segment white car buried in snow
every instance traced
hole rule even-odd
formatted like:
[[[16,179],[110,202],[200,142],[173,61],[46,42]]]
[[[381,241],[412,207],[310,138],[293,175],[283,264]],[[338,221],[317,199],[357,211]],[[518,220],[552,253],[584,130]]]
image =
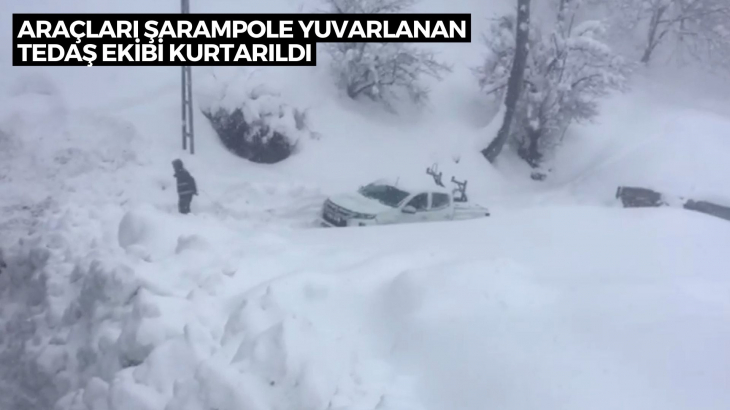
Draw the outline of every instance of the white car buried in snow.
[[[489,216],[489,212],[486,208],[476,205],[467,205],[465,193],[465,184],[451,179],[460,186],[452,192],[442,187],[432,187],[421,189],[413,189],[383,180],[374,182],[362,187],[355,193],[338,195],[327,199],[323,206],[321,216],[321,225],[330,227],[365,226],[455,220],[479,218]]]

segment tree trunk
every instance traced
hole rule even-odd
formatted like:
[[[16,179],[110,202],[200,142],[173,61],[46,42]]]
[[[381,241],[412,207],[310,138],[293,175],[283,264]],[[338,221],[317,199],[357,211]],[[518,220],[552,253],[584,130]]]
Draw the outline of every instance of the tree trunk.
[[[539,141],[542,131],[543,130],[535,130],[528,127],[525,135],[518,150],[519,157],[526,161],[531,168],[535,169],[539,167],[542,155],[539,151]]]
[[[517,0],[518,9],[516,27],[516,42],[514,59],[508,83],[508,87],[505,99],[505,104],[506,108],[502,125],[499,130],[497,135],[487,147],[481,151],[482,155],[492,164],[500,153],[508,139],[516,108],[522,89],[524,74],[528,53],[528,47],[530,16],[530,0]]]
[[[542,156],[539,151],[539,142],[541,135],[542,137],[543,130],[539,129],[534,129],[530,126],[527,132],[528,141],[528,145],[526,153],[526,158],[524,158],[529,165],[533,168],[537,168],[539,166]]]
[[[658,44],[659,40],[657,37],[658,30],[661,19],[664,14],[666,10],[666,6],[661,6],[655,10],[652,16],[649,26],[649,30],[647,38],[647,45],[640,61],[644,64],[648,64],[651,59],[653,52]]]

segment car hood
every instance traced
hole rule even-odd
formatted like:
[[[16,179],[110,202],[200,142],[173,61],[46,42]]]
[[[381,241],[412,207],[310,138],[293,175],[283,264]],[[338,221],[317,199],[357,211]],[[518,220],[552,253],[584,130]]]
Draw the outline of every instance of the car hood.
[[[356,193],[354,194],[343,194],[334,196],[329,198],[334,204],[351,211],[359,213],[375,215],[395,209],[383,204],[376,200],[368,198],[362,195]]]

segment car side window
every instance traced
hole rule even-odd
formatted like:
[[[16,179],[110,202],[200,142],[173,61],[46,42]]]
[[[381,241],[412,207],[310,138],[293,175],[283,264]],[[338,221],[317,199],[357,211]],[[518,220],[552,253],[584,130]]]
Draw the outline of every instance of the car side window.
[[[449,194],[439,193],[432,193],[432,203],[431,210],[437,210],[442,209],[448,207],[450,202]]]
[[[408,206],[412,206],[418,211],[424,211],[427,209],[428,203],[428,195],[425,193],[417,195],[409,201]]]

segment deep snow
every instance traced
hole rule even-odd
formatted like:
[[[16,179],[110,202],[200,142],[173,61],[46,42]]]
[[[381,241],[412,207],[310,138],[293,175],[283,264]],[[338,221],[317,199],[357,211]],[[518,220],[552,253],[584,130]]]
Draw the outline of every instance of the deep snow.
[[[699,199],[730,200],[725,157],[730,115],[719,84],[701,90],[698,85],[639,73],[632,93],[608,100],[597,123],[573,127],[546,183],[531,182],[524,167],[506,159],[494,170],[479,156],[494,108],[480,97],[468,69],[480,59],[480,43],[436,46],[456,68],[443,84],[434,85],[433,104],[421,113],[404,111],[397,117],[342,99],[330,84],[325,67],[243,70],[240,75],[263,84],[275,84],[286,102],[309,111],[310,125],[320,138],[302,140],[302,151],[282,164],[267,167],[244,162],[223,150],[202,116],[196,117],[197,154],[191,157],[179,150],[179,68],[11,68],[6,48],[0,56],[8,74],[0,77],[0,242],[10,267],[0,276],[0,409],[163,409],[167,410],[290,409],[370,410],[533,409],[728,409],[729,405],[730,279],[727,274],[730,225],[721,220],[680,210],[622,210],[612,197],[618,184],[636,184]],[[359,229],[310,229],[323,198],[380,177],[429,180],[423,171],[434,162],[449,176],[469,179],[469,196],[491,209],[492,217],[483,220]],[[52,2],[15,0],[0,6],[5,11],[161,12],[176,10],[176,2]],[[177,216],[170,160],[181,156],[202,187],[190,217]],[[218,0],[199,5],[207,11],[310,11],[315,3],[278,2],[242,3]],[[476,40],[490,13],[503,11],[509,2],[450,1],[448,12],[472,12]],[[444,12],[443,3],[426,2],[419,11]],[[198,101],[216,90],[196,81]],[[195,68],[195,78],[202,78],[221,69]],[[9,37],[10,13],[4,13],[0,28]]]

